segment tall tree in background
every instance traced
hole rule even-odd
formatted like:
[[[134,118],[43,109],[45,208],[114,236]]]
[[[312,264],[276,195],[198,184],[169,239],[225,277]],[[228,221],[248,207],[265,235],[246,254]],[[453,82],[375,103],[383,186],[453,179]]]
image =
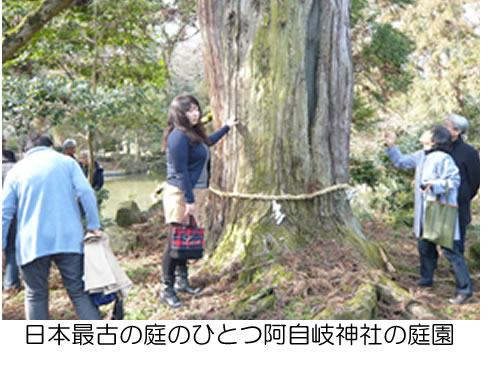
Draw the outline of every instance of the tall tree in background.
[[[355,80],[353,112],[353,126],[355,130],[368,131],[372,137],[373,125],[386,117],[391,99],[399,94],[405,94],[411,86],[415,74],[409,67],[410,57],[415,48],[415,42],[409,35],[401,30],[401,25],[397,21],[416,0],[352,0],[351,18],[354,72]]]
[[[421,0],[406,9],[401,18],[401,30],[412,37],[416,44],[416,50],[412,57],[411,67],[416,76],[413,86],[409,93],[394,100],[391,105],[394,110],[405,114],[405,120],[409,122],[431,123],[442,120],[448,113],[457,112],[468,118],[470,130],[469,139],[475,146],[479,146],[480,58],[479,13],[480,2],[476,0],[451,0],[444,2],[436,0]]]
[[[225,191],[235,191],[253,194],[276,195],[288,194],[299,195],[349,181],[349,143],[353,86],[350,33],[350,0],[260,1],[229,0],[209,2],[199,0],[198,13],[201,30],[208,89],[216,128],[228,117],[235,114],[243,124],[231,135],[233,139],[217,149],[212,175],[212,186]],[[278,202],[211,197],[205,225],[212,236],[208,239],[218,244],[210,264],[224,266],[234,260],[250,265],[276,255],[284,248],[294,249],[305,246],[312,238],[331,238],[339,233],[338,228],[356,230],[357,225],[350,210],[345,191],[341,190],[309,200]]]

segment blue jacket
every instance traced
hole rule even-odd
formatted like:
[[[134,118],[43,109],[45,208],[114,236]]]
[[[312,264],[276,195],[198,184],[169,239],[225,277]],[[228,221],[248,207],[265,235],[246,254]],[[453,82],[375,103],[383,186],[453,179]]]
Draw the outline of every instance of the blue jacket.
[[[178,129],[174,129],[170,134],[167,141],[167,149],[166,153],[167,163],[167,183],[177,187],[183,191],[185,203],[192,203],[195,201],[193,191],[205,167],[208,167],[207,160],[209,157],[209,151],[205,144],[192,144],[186,134]],[[229,126],[225,125],[215,132],[208,136],[213,146],[230,130]],[[208,188],[208,179],[206,186]]]
[[[425,201],[439,199],[444,202],[446,201],[445,193],[447,184],[449,191],[449,204],[457,204],[457,198],[460,181],[459,169],[454,162],[451,156],[443,152],[437,151],[432,152],[427,155],[423,150],[407,155],[403,155],[397,146],[386,150],[387,154],[396,167],[410,169],[415,169],[415,183],[414,190],[415,194],[414,209],[414,232],[417,238],[421,237],[424,219],[425,219]],[[420,188],[420,184],[432,184],[432,190],[424,196]],[[458,240],[460,236],[459,237],[458,216],[454,240]]]
[[[16,256],[18,265],[22,266],[44,256],[62,253],[83,254],[83,239],[84,235],[79,208],[76,197],[78,197],[86,213],[88,230],[100,228],[96,199],[94,192],[76,161],[47,147],[37,147],[27,152],[25,158],[18,162],[7,174],[2,192],[2,245],[4,249],[7,243],[7,235],[13,216],[17,212],[17,223]]]

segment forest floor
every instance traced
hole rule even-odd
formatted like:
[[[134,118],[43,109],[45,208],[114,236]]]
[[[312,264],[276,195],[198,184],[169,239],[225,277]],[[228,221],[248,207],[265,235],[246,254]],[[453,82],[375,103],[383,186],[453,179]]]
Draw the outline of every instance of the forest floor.
[[[332,241],[317,241],[301,251],[282,254],[278,261],[294,277],[272,291],[276,297],[273,307],[254,315],[246,316],[236,314],[233,306],[241,296],[241,291],[238,287],[238,278],[244,270],[237,263],[217,274],[207,271],[202,260],[190,264],[190,282],[195,286],[202,286],[203,290],[198,296],[179,295],[184,303],[180,309],[173,309],[159,303],[162,252],[165,240],[160,240],[159,235],[166,230],[160,218],[132,227],[138,237],[138,247],[132,251],[117,255],[118,260],[134,284],[129,296],[125,301],[125,319],[134,320],[190,319],[241,319],[246,318],[282,320],[311,319],[326,306],[341,304],[350,299],[360,284],[365,281],[368,270],[362,267],[352,255],[353,251],[349,246]],[[364,233],[369,239],[386,250],[390,261],[398,271],[389,275],[399,286],[408,291],[412,298],[427,308],[438,320],[475,320],[480,318],[480,273],[478,268],[470,269],[473,282],[474,296],[464,305],[452,305],[448,299],[454,296],[454,277],[447,260],[441,255],[435,275],[435,287],[422,289],[416,286],[419,277],[417,268],[419,263],[416,241],[408,227],[393,227],[385,223],[380,217],[361,221]],[[50,314],[52,319],[76,319],[76,315],[55,266],[52,266],[50,280]],[[24,290],[16,294],[2,293],[2,319],[24,319]],[[403,319],[401,306],[389,306],[379,299],[377,319]],[[100,308],[104,318],[109,318],[111,304]],[[262,284],[256,283],[255,288],[270,286],[262,279]],[[260,265],[269,266],[272,261]]]

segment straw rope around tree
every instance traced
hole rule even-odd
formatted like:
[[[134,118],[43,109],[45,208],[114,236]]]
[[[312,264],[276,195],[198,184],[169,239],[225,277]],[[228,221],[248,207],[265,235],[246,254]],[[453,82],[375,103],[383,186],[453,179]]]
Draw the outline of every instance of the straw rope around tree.
[[[251,200],[272,201],[279,201],[290,200],[288,201],[309,200],[339,190],[346,190],[353,187],[348,184],[336,184],[338,185],[333,185],[318,191],[311,193],[295,195],[288,194],[278,195],[254,194],[235,192],[225,192],[209,186],[209,191],[220,197]],[[154,201],[161,194],[167,182],[164,182],[159,185],[151,196]]]
[[[220,197],[228,198],[232,198],[252,200],[274,201],[283,200],[309,200],[339,190],[352,188],[347,184],[336,184],[338,185],[333,185],[318,191],[311,193],[295,195],[288,194],[278,195],[254,194],[243,193],[237,192],[226,192],[218,190],[212,187],[208,187],[210,191]]]

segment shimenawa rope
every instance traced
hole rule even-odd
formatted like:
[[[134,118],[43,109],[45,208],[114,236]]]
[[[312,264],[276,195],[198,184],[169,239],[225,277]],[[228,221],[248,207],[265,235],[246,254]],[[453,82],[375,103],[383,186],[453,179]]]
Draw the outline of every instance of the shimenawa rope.
[[[288,194],[278,195],[254,194],[235,192],[225,192],[209,186],[209,190],[216,195],[220,197],[229,198],[245,199],[250,200],[276,201],[281,200],[309,200],[326,194],[335,191],[345,189],[349,189],[353,187],[348,184],[336,184],[338,185],[333,185],[318,191],[311,193],[295,195]],[[160,185],[159,185],[152,195],[153,200],[157,196],[162,192],[166,182],[164,182]]]
[[[343,189],[348,189],[352,187],[347,184],[336,184],[338,185],[333,185],[318,191],[311,193],[295,195],[288,194],[278,195],[254,194],[243,193],[235,192],[226,192],[218,190],[212,187],[208,187],[210,191],[220,197],[231,198],[245,199],[252,200],[262,200],[266,201],[279,200],[309,200],[326,194],[335,191]]]

